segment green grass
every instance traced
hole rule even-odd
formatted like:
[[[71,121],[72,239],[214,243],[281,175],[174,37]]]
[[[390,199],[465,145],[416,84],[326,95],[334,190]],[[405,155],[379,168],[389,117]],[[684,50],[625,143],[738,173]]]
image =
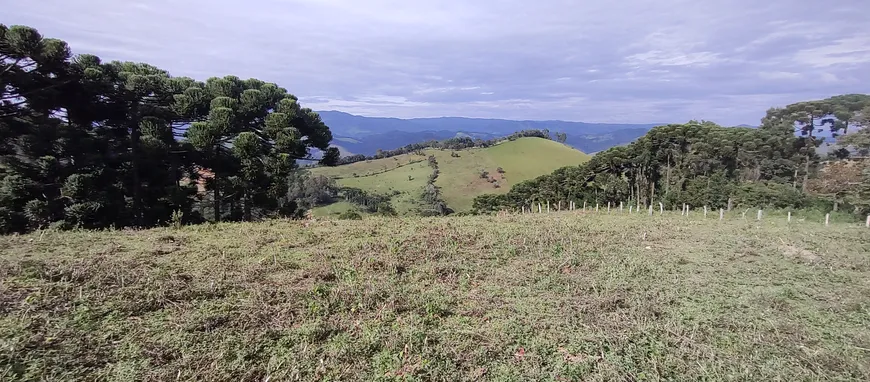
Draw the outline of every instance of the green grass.
[[[488,193],[507,193],[512,185],[550,173],[559,168],[572,165],[578,165],[589,160],[589,156],[570,147],[554,141],[541,138],[527,137],[511,141],[507,141],[487,148],[458,151],[459,157],[451,157],[450,151],[434,151],[441,173],[435,184],[441,187],[443,198],[451,208],[457,211],[467,211],[471,209],[473,200],[476,196]],[[495,189],[493,184],[480,177],[480,170],[485,170],[493,177],[499,181],[500,187]],[[506,173],[500,174],[496,171],[500,166]]]
[[[44,232],[0,238],[0,381],[148,381],[441,380],[543,381],[738,380],[870,380],[870,230],[856,224],[785,223],[783,219],[752,220],[691,217],[612,214],[556,214],[437,218],[370,218],[360,221],[283,221],[209,225],[140,231]]]
[[[427,156],[434,155],[438,161],[440,173],[436,183],[441,189],[443,198],[451,208],[457,211],[470,211],[474,197],[487,193],[507,193],[512,185],[549,173],[558,168],[582,163],[588,160],[589,156],[568,146],[547,139],[529,137],[501,143],[487,148],[456,151],[461,157],[451,157],[452,150],[424,150],[425,156],[410,154],[328,168],[315,168],[312,173],[340,178],[338,184],[384,194],[397,190],[403,194],[393,203],[399,213],[406,213],[416,208],[418,197],[431,170],[426,161]],[[479,176],[482,169],[499,181],[500,188],[494,188],[493,184]],[[501,166],[506,172],[500,175],[497,171]],[[413,177],[415,181],[408,181],[408,174]],[[415,161],[423,162],[407,165]]]

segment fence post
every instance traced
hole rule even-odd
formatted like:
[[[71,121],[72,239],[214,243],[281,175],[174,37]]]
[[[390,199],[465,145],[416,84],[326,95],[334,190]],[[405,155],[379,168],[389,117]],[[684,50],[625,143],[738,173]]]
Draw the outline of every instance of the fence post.
[[[542,213],[542,206],[540,202],[538,204],[538,213]]]
[[[868,215],[866,221],[865,226],[869,228],[870,228],[870,215]]]
[[[757,213],[757,220],[759,220],[760,221],[762,217],[762,211],[760,208]]]
[[[600,204],[596,203],[595,208],[595,209],[596,214],[599,210],[599,205]]]
[[[681,216],[685,216],[686,214],[686,204],[684,203],[682,207]]]
[[[651,203],[649,206],[649,210],[648,212],[649,216],[652,216],[653,214],[653,206]]]
[[[724,216],[724,209],[720,208],[719,220],[723,220]]]
[[[827,215],[826,213],[825,220],[825,225],[828,226],[829,224],[830,213],[828,213]]]
[[[609,213],[610,212],[611,202],[608,202],[607,207],[607,213]]]
[[[623,202],[620,202],[620,204],[619,208],[620,214],[623,210]]]
[[[661,202],[659,202],[660,208],[660,215],[663,215],[663,203]]]
[[[632,214],[633,207],[631,204],[629,207],[629,214]]]
[[[791,211],[788,211],[787,218],[787,222],[789,222],[790,224],[791,220]]]
[[[550,213],[550,203],[548,199],[546,206],[547,206],[547,213]]]
[[[586,211],[587,207],[587,203],[584,199],[583,206],[583,210]]]
[[[690,210],[690,207],[687,203],[686,208],[686,215],[688,218]]]
[[[707,216],[707,207],[706,204],[703,208],[704,216],[705,219]]]

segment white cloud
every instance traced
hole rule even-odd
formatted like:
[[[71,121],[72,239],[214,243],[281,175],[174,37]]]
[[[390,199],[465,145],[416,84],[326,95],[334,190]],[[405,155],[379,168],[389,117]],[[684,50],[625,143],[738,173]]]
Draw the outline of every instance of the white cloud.
[[[865,18],[866,0],[840,0],[832,3],[773,0],[761,3],[750,0],[640,0],[606,1],[541,0],[530,6],[526,0],[248,0],[242,3],[230,0],[20,0],[3,3],[4,23],[32,25],[48,36],[66,39],[75,52],[93,52],[107,59],[146,61],[173,73],[202,79],[229,74],[278,82],[315,109],[336,109],[360,114],[404,117],[448,115],[529,119],[558,119],[619,122],[682,121],[697,117],[729,124],[756,123],[768,107],[805,99],[866,90],[870,75],[870,30]]]

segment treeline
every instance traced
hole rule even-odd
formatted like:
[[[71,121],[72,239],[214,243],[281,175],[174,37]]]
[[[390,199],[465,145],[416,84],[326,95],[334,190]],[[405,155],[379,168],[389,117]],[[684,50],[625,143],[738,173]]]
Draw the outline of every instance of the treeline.
[[[372,156],[368,156],[361,154],[354,155],[340,158],[337,163],[341,165],[354,163],[367,160],[372,160],[392,157],[410,153],[420,153],[422,156],[422,150],[429,148],[451,150],[459,150],[471,148],[483,148],[491,146],[505,140],[514,140],[524,137],[535,137],[551,139],[550,135],[548,130],[524,130],[514,133],[509,136],[491,139],[490,140],[474,139],[470,137],[457,137],[444,140],[433,140],[417,143],[410,144],[394,150],[378,150],[376,154]]]
[[[422,216],[436,216],[447,215],[453,213],[453,210],[448,207],[446,203],[442,198],[439,187],[434,184],[440,173],[439,166],[435,156],[430,155],[428,158],[428,165],[433,168],[433,171],[428,178],[421,195],[421,199],[423,206],[418,213]]]
[[[339,150],[327,147],[332,138],[329,129],[311,109],[301,107],[296,97],[274,83],[228,76],[199,82],[190,78],[170,76],[168,72],[144,63],[104,62],[94,55],[72,56],[66,42],[44,37],[28,26],[0,26],[0,152],[0,232],[15,232],[44,227],[148,227],[170,222],[193,223],[208,220],[245,220],[298,213],[296,201],[289,196],[288,178],[299,159],[309,159],[309,148],[323,150],[322,164],[336,164]],[[202,186],[207,195],[197,191]]]
[[[714,208],[729,208],[739,206],[759,206],[805,208],[831,208],[836,203],[846,203],[857,212],[868,212],[868,203],[859,196],[870,190],[870,170],[865,170],[861,178],[842,181],[852,186],[847,191],[835,193],[837,198],[825,197],[826,192],[812,192],[813,178],[817,177],[821,161],[816,149],[822,142],[817,135],[825,129],[841,136],[839,148],[834,151],[834,159],[847,158],[854,152],[866,152],[870,147],[866,129],[845,136],[848,131],[867,126],[870,115],[870,95],[844,95],[823,100],[799,103],[769,110],[760,128],[725,128],[710,122],[691,121],[687,124],[659,126],[630,145],[612,148],[596,155],[583,165],[558,169],[554,173],[515,185],[506,195],[483,195],[475,199],[473,207],[476,212],[485,213],[503,209],[517,209],[543,202],[575,201],[604,204],[625,202],[643,205],[662,203],[668,208],[679,208],[683,203]],[[843,197],[844,193],[855,197]]]

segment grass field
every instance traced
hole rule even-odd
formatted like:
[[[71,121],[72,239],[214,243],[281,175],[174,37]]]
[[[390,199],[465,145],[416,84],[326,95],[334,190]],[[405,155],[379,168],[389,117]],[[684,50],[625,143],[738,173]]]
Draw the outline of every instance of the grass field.
[[[470,211],[474,197],[487,193],[506,193],[514,184],[546,174],[562,167],[583,163],[589,159],[588,155],[557,142],[540,138],[527,137],[501,143],[487,148],[456,151],[460,157],[451,157],[452,150],[424,150],[425,156],[410,154],[334,167],[313,169],[312,173],[336,177],[338,184],[379,193],[388,193],[394,189],[403,193],[393,201],[394,207],[401,214],[411,211],[416,205],[414,198],[419,196],[431,170],[425,159],[430,155],[434,155],[439,165],[440,174],[435,184],[441,188],[442,197],[449,206],[457,211]],[[494,188],[493,184],[479,176],[482,169],[499,181],[500,188]],[[319,216],[323,216],[326,210],[319,208],[314,211]],[[499,166],[505,170],[504,175],[497,172]],[[409,162],[423,161],[408,165]],[[414,180],[409,182],[409,174]]]
[[[360,221],[285,221],[208,225],[140,231],[48,232],[0,237],[0,380],[19,381],[298,381],[491,380],[495,381],[830,380],[870,381],[870,230],[856,224],[785,223],[784,219],[720,221],[693,216],[597,215],[563,214],[430,218],[371,218]]]

